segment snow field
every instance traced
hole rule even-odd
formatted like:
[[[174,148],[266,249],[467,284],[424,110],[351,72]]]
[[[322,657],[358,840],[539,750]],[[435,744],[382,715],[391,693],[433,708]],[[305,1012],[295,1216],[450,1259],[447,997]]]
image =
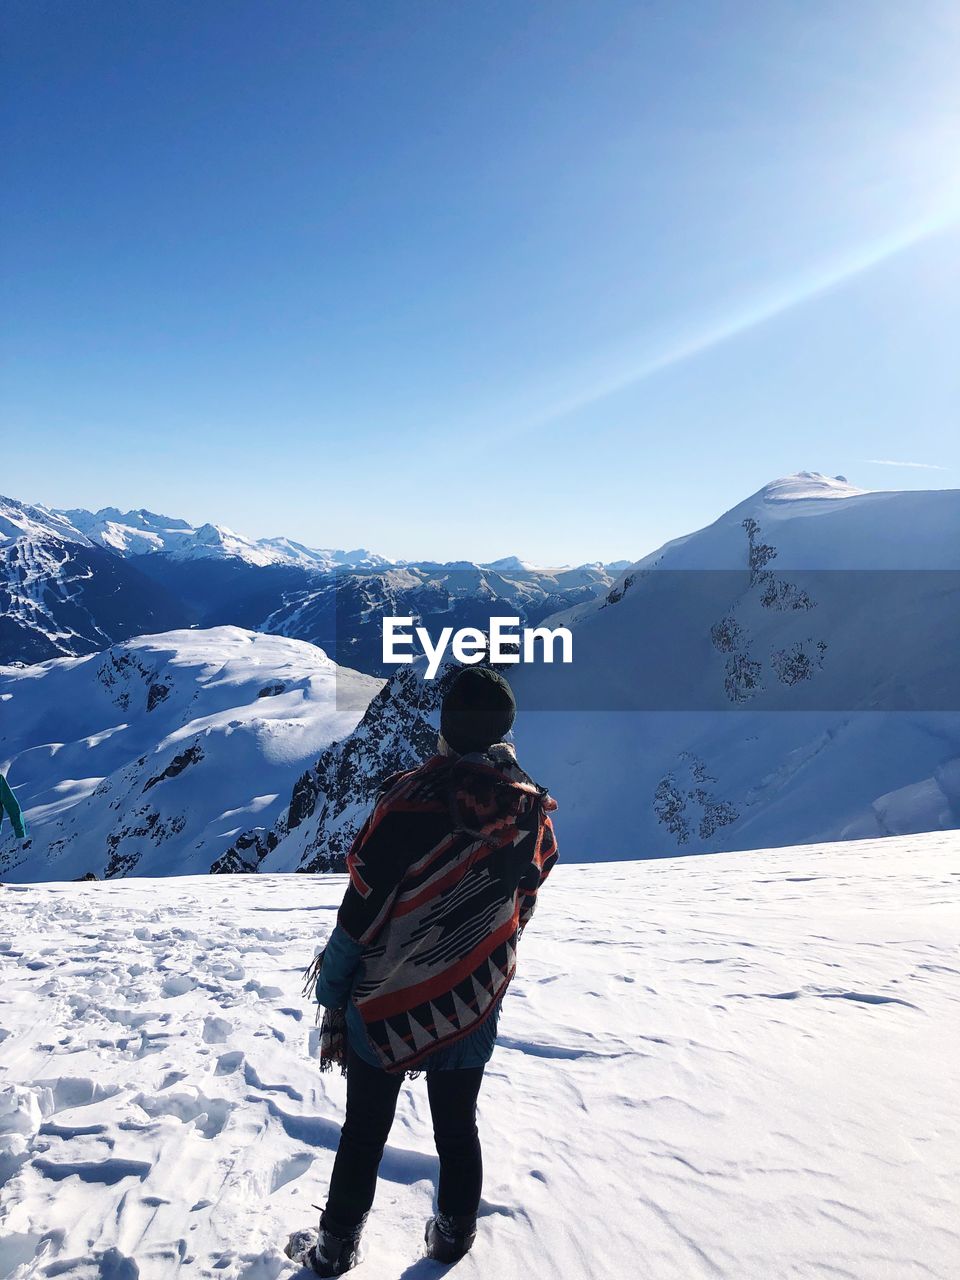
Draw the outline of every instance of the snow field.
[[[960,1101],[959,835],[934,835],[652,861],[557,866],[525,937],[478,1107],[486,1178],[477,1244],[456,1271],[457,1277],[644,1277],[648,1280],[777,1280],[781,1277],[950,1280],[960,1273]],[[343,1114],[345,1081],[316,1069],[312,1009],[301,997],[301,970],[333,925],[344,877],[255,876],[0,886],[0,1276],[162,1280],[176,1276],[261,1280],[297,1274],[280,1250],[288,1232],[313,1222],[325,1196]],[[423,1225],[432,1208],[436,1171],[424,1078],[404,1083],[366,1236],[367,1259],[356,1274],[375,1280],[432,1280],[445,1270],[420,1256]]]

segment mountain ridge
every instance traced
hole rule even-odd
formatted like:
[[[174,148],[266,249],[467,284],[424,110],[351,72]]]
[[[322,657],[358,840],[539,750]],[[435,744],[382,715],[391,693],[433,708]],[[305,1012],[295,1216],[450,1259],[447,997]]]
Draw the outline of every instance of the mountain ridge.
[[[428,625],[443,613],[463,626],[473,623],[474,606],[496,595],[507,613],[519,612],[525,622],[605,593],[615,576],[601,564],[537,569],[513,556],[496,568],[467,562],[394,562],[361,548],[352,551],[311,549],[288,538],[252,540],[212,523],[198,526],[144,509],[127,512],[109,506],[93,513],[80,508],[58,511],[0,498],[0,661],[42,661],[55,656],[93,652],[136,635],[182,627],[232,625],[304,639],[332,651],[339,628],[363,640],[347,663],[383,675],[379,640],[364,624],[371,612],[392,602],[397,613],[420,613]]]

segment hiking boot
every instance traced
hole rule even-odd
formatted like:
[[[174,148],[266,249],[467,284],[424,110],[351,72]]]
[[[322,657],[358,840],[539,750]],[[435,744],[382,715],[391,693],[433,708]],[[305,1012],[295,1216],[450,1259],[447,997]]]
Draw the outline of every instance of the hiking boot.
[[[456,1261],[469,1251],[476,1237],[476,1215],[446,1215],[439,1212],[427,1222],[425,1232],[426,1251],[428,1257],[443,1263],[451,1263]]]
[[[291,1237],[286,1253],[304,1266],[311,1268],[317,1276],[326,1277],[338,1276],[358,1265],[364,1259],[359,1240],[367,1218],[366,1213],[358,1225],[349,1233],[337,1234],[324,1224],[324,1215],[321,1215],[318,1233],[309,1233],[311,1242],[302,1241],[307,1246],[291,1252],[296,1237]],[[303,1237],[307,1233],[297,1233],[297,1237]]]

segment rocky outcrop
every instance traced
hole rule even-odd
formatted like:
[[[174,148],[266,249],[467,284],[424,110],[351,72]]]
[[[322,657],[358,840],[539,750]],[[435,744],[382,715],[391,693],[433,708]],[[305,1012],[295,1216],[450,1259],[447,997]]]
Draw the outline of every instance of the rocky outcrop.
[[[731,611],[712,625],[710,635],[714,648],[725,656],[723,688],[730,703],[744,704],[764,689],[764,677],[791,686],[810,680],[823,665],[828,646],[825,640],[808,635],[800,636],[789,645],[772,648],[769,653],[758,653],[748,620],[751,610],[804,613],[816,608],[816,602],[806,589],[785,578],[776,576],[768,566],[777,558],[777,548],[762,540],[761,526],[755,517],[747,517],[741,523],[747,537],[748,586],[733,604]]]
[[[144,793],[150,790],[155,786],[164,781],[178,776],[191,765],[199,763],[204,757],[203,751],[198,742],[194,742],[187,750],[177,754],[164,770],[148,779],[143,786]]]
[[[254,871],[268,858],[264,870],[343,871],[346,854],[384,779],[395,772],[413,768],[435,751],[439,705],[453,667],[433,681],[424,680],[415,666],[402,666],[373,699],[359,724],[349,736],[325,749],[313,767],[301,775],[294,784],[287,811],[272,831],[245,832],[211,868],[211,872]]]
[[[677,768],[663,777],[656,788],[653,805],[658,820],[675,838],[679,846],[685,844],[693,837],[708,841],[720,827],[734,823],[739,818],[739,811],[730,801],[718,796],[712,788],[718,779],[710,773],[704,761],[690,751],[682,751],[679,756]]]

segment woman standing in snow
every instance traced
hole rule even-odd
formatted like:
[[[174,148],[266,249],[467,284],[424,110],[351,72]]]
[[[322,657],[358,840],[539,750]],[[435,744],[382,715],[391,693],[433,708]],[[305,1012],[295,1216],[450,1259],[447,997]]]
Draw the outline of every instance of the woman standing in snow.
[[[359,1240],[375,1195],[377,1175],[404,1076],[425,1073],[440,1169],[436,1214],[426,1223],[427,1256],[446,1263],[461,1257],[473,1244],[482,1183],[482,1158],[476,1123],[476,1105],[485,1065],[494,1050],[501,999],[515,971],[517,941],[535,909],[537,891],[558,858],[550,814],[556,802],[518,766],[513,747],[501,741],[513,724],[516,707],[510,686],[497,672],[469,666],[458,673],[442,702],[439,752],[417,769],[389,777],[346,858],[349,880],[333,934],[310,970],[309,981],[326,1012],[321,1033],[321,1070],[337,1062],[347,1075],[347,1112],[318,1233],[295,1233],[286,1250],[322,1276],[340,1275],[360,1261]]]

